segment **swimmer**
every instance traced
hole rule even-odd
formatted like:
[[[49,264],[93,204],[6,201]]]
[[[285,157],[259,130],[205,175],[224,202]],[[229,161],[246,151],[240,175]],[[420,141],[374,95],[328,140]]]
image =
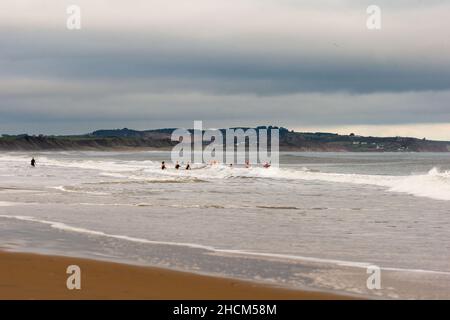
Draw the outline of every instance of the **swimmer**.
[[[166,169],[166,166],[164,161],[162,161],[161,165],[161,169],[164,170]]]

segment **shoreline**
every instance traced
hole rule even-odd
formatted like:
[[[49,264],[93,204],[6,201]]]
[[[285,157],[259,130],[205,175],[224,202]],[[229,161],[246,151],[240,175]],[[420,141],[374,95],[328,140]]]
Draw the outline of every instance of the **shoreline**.
[[[81,258],[77,258],[29,253],[19,253],[0,250],[0,299],[16,300],[27,299],[45,300],[52,299],[62,300],[81,299],[94,300],[99,299],[114,300],[118,299],[155,300],[303,300],[341,300],[354,299],[353,297],[331,293],[290,289],[248,281],[197,274],[154,267],[138,266],[126,264]],[[70,265],[78,265],[81,270],[81,290],[68,290],[66,284],[67,279],[70,275],[65,272]]]
[[[0,147],[0,152],[9,153],[29,153],[74,152],[112,152],[110,153],[119,152],[129,153],[138,152],[171,152],[173,148],[163,147],[121,147],[99,148],[59,148],[55,149],[47,148],[23,148],[17,149]],[[450,150],[434,150],[414,151],[416,150],[408,151],[399,151],[391,150],[387,151],[381,150],[362,150],[328,149],[304,148],[288,148],[280,147],[279,152],[284,152],[288,153],[292,152],[301,153],[339,153],[348,154],[352,153],[361,154],[425,154],[429,153],[438,154],[449,154]]]

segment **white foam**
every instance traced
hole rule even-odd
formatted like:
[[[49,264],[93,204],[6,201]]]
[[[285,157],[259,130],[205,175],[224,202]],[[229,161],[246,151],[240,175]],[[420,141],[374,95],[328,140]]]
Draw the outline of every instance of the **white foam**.
[[[64,231],[80,233],[104,237],[145,244],[162,245],[178,246],[204,250],[227,255],[237,255],[263,257],[267,258],[309,262],[328,264],[332,264],[340,266],[359,268],[367,268],[374,265],[373,263],[365,262],[359,262],[311,257],[295,255],[255,252],[241,250],[219,249],[211,246],[189,243],[158,241],[151,240],[123,235],[110,234],[100,231],[71,226],[64,223],[45,220],[40,220],[34,217],[24,216],[0,215],[0,218],[11,219],[44,224],[56,229]],[[414,269],[390,267],[380,267],[380,269],[399,272],[422,273],[445,275],[450,276],[450,272],[444,271],[427,270],[421,269]]]
[[[69,189],[65,186],[57,186],[53,187],[49,187],[50,189],[54,189],[56,190],[65,192],[70,193],[77,193],[93,195],[97,195],[102,196],[109,195],[109,193],[99,192],[95,192],[79,190]]]
[[[135,242],[150,244],[155,244],[172,245],[188,247],[209,250],[216,250],[212,247],[195,244],[187,243],[165,242],[157,241],[153,241],[146,239],[127,236],[123,235],[119,235],[109,234],[99,231],[76,227],[70,226],[64,223],[52,221],[44,220],[40,220],[33,217],[27,216],[22,216],[0,215],[0,218],[13,219],[24,221],[39,223],[48,225],[53,228],[66,231],[89,234],[99,236],[124,240],[128,241]]]
[[[293,180],[320,181],[339,183],[367,185],[372,185],[382,187],[391,192],[398,192],[405,193],[419,197],[427,197],[432,199],[450,201],[450,171],[445,171],[441,172],[436,168],[431,169],[428,173],[405,176],[373,175],[335,173],[328,173],[313,171],[307,169],[297,170],[277,168],[264,169],[260,168],[244,169],[239,168],[235,169],[225,168],[220,168],[217,172],[209,175],[214,178],[219,178],[248,177]]]
[[[18,203],[10,202],[0,201],[0,207],[7,207],[14,206],[18,205]]]
[[[128,180],[134,180],[152,182],[195,182],[189,179],[206,180],[245,178],[256,178],[263,179],[320,181],[349,184],[370,185],[381,187],[387,191],[405,193],[419,197],[425,197],[437,200],[450,201],[450,171],[440,171],[436,168],[432,168],[428,173],[402,176],[331,173],[312,171],[306,168],[298,169],[277,168],[273,167],[268,169],[254,167],[249,169],[236,167],[232,168],[224,165],[202,166],[201,169],[188,171],[172,169],[161,171],[159,162],[147,160],[143,161],[107,160],[109,159],[94,160],[55,159],[41,156],[38,162],[42,167],[55,167],[76,168],[84,170],[97,170],[101,175]],[[28,157],[24,155],[1,155],[0,161],[15,162],[28,162]],[[193,165],[194,170],[200,165]],[[62,190],[60,185],[60,191],[71,192],[67,190]]]
[[[55,167],[74,168],[112,172],[122,172],[142,170],[150,166],[160,165],[156,162],[147,160],[142,161],[108,160],[104,159],[100,160],[84,160],[65,158],[67,159],[56,159],[45,156],[36,157],[39,167]],[[21,163],[28,163],[30,159],[29,155],[17,154],[0,155],[0,161],[4,162]],[[59,155],[64,153],[55,153]]]
[[[448,171],[440,172],[438,169],[434,168],[426,174],[404,176],[362,175],[352,174],[335,174],[307,172],[303,175],[319,180],[357,184],[374,185],[387,188],[388,191],[405,193],[420,197],[427,197],[433,199],[450,201],[450,176]]]

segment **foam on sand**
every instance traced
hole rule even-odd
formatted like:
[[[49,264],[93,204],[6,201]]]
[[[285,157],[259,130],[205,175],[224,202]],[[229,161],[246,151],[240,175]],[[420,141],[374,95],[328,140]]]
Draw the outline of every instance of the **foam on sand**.
[[[0,218],[12,219],[43,224],[48,225],[52,228],[68,232],[72,232],[86,234],[102,237],[112,238],[121,240],[146,244],[177,246],[210,251],[218,254],[251,256],[263,258],[310,262],[325,264],[331,264],[341,266],[365,269],[373,265],[373,263],[365,262],[346,261],[342,260],[318,258],[295,255],[270,253],[256,252],[241,250],[220,249],[215,247],[191,243],[170,242],[164,241],[157,241],[123,235],[110,234],[103,232],[79,227],[71,226],[61,222],[42,220],[29,216],[0,215]],[[450,272],[444,271],[417,269],[413,269],[390,267],[380,267],[384,270],[400,272],[423,273],[446,275],[450,275]]]

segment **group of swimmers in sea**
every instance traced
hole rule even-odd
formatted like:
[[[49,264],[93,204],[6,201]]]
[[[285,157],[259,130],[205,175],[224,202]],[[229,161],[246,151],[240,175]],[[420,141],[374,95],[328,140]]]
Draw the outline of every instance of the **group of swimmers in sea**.
[[[162,161],[161,165],[161,169],[164,170],[168,169],[167,168],[165,161]],[[182,167],[181,166],[178,161],[177,161],[174,168],[177,170],[178,170]],[[188,161],[185,167],[185,170],[191,170],[191,166],[189,162]],[[31,166],[34,167],[36,166],[36,161],[33,157],[31,161]],[[251,168],[250,162],[246,160],[245,164],[245,168]],[[217,165],[220,163],[219,162],[215,160],[210,162],[210,165]],[[270,168],[271,164],[266,162],[263,166],[265,168]],[[229,167],[233,167],[233,164],[230,164]]]
[[[166,170],[167,168],[165,161],[162,161],[161,166],[161,170]],[[215,160],[214,160],[210,162],[209,166],[218,165],[219,163],[219,162]],[[178,170],[182,167],[181,166],[178,161],[177,161],[174,167],[177,171]],[[191,170],[191,166],[189,162],[188,161],[185,167],[185,170]],[[263,165],[263,168],[270,168],[271,166],[271,164],[267,162]],[[251,165],[249,161],[246,161],[245,164],[245,168],[251,168]],[[232,168],[234,164],[230,164],[229,167]]]
[[[164,170],[168,169],[167,168],[165,161],[162,161],[161,165],[161,169]],[[178,170],[182,167],[181,166],[178,161],[177,161],[174,168],[177,170]],[[188,162],[185,167],[185,170],[191,170],[191,167],[189,162]]]

